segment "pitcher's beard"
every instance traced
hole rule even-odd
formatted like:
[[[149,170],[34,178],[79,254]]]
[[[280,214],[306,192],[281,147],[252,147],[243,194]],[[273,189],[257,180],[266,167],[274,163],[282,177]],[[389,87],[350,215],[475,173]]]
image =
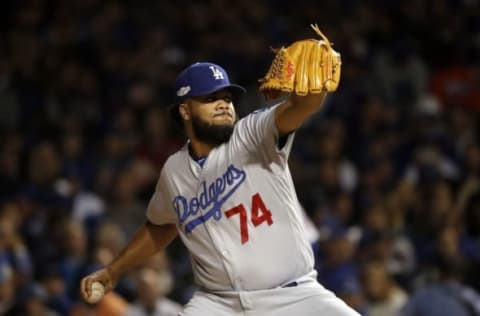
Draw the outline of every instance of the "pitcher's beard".
[[[198,140],[206,143],[212,145],[217,146],[228,141],[233,133],[234,128],[234,124],[230,125],[214,125],[206,123],[196,116],[192,116],[192,123],[193,131],[195,135]]]

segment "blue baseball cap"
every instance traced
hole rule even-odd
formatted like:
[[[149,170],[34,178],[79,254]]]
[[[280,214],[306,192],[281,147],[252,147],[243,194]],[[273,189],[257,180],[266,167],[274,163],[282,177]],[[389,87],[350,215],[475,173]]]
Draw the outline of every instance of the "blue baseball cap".
[[[227,73],[222,67],[216,64],[208,62],[198,62],[191,65],[185,69],[177,76],[175,84],[175,90],[177,101],[180,101],[191,97],[195,97],[207,95],[222,89],[229,89],[234,94],[244,93],[247,91],[242,86],[231,83]]]

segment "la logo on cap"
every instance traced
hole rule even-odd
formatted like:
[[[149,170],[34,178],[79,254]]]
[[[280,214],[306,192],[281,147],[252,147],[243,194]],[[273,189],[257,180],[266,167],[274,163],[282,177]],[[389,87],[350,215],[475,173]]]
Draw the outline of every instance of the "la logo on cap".
[[[209,66],[209,67],[211,70],[213,75],[216,80],[222,80],[224,79],[224,75],[223,74],[219,69],[214,66]]]

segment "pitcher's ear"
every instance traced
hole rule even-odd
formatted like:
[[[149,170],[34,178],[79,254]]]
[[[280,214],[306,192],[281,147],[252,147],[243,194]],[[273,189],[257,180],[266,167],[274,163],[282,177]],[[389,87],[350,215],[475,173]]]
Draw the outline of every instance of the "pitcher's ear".
[[[182,104],[179,104],[179,108],[180,116],[181,116],[183,120],[190,120],[191,115],[190,114],[190,109],[188,105],[189,104],[184,103],[180,103]]]

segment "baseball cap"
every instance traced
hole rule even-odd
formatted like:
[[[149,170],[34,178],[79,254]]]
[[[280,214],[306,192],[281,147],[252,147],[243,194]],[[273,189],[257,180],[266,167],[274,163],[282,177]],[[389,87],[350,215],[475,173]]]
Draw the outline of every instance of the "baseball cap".
[[[198,62],[191,65],[185,69],[177,76],[175,84],[175,90],[177,101],[180,101],[192,97],[204,96],[222,89],[229,89],[234,94],[244,93],[246,91],[242,86],[231,83],[227,73],[222,67],[216,64],[208,62]]]
[[[235,95],[247,92],[242,86],[231,83],[227,73],[222,67],[216,64],[208,62],[196,62],[183,70],[177,77],[175,83],[175,88],[176,102],[172,104],[168,107],[168,111],[173,120],[180,124],[181,124],[182,120],[179,113],[178,107],[180,102],[188,98],[193,97],[204,96],[222,89],[228,89]]]

